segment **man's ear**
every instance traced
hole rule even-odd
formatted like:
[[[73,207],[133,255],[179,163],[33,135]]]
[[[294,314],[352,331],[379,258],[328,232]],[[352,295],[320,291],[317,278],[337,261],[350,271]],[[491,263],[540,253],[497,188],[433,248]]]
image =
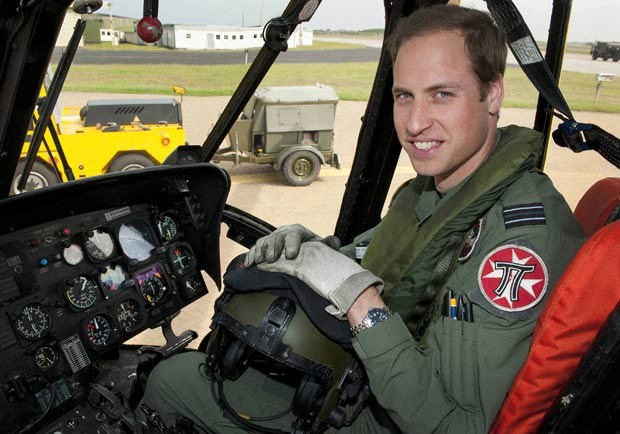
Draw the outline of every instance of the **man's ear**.
[[[496,115],[500,110],[503,101],[504,93],[504,89],[503,78],[494,81],[489,84],[487,95],[488,110],[490,115]]]

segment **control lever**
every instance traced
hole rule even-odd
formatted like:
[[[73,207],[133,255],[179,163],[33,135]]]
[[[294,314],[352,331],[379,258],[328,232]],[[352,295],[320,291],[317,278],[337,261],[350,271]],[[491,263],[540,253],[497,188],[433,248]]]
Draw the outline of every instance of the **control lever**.
[[[173,316],[169,316],[153,327],[160,326],[167,343],[160,347],[148,346],[142,346],[137,351],[138,355],[146,353],[155,353],[160,355],[165,359],[166,359],[183,349],[192,341],[197,338],[198,334],[192,330],[187,330],[178,335],[176,335],[172,329],[171,324]]]

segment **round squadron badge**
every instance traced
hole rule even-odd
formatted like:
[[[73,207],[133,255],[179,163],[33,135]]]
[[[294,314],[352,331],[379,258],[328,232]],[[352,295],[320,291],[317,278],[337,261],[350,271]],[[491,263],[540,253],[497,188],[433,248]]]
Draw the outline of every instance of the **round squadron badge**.
[[[479,286],[485,298],[495,307],[501,310],[511,312],[523,311],[533,307],[541,301],[546,291],[548,283],[548,275],[546,267],[539,255],[527,247],[515,245],[505,245],[495,249],[485,257],[479,269],[478,276]]]

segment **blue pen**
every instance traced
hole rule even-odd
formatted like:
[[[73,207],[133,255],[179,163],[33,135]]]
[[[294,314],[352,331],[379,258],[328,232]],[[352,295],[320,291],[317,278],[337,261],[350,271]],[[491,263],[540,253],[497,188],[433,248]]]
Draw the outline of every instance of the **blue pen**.
[[[450,299],[450,318],[456,320],[457,318],[457,301],[454,297]]]

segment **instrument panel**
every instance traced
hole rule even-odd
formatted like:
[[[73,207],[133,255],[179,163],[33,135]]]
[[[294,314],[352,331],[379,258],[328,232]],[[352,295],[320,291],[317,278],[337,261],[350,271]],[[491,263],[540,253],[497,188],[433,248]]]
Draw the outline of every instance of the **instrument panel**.
[[[0,403],[4,413],[0,421],[8,427],[20,420],[31,420],[88,390],[88,384],[96,373],[97,359],[109,357],[124,342],[145,329],[155,326],[207,292],[201,272],[209,273],[215,282],[220,282],[219,253],[219,230],[221,215],[230,182],[224,172],[211,164],[148,169],[142,173],[104,175],[99,181],[78,181],[77,186],[61,185],[49,192],[35,192],[11,198],[0,204],[1,225],[0,244]]]

